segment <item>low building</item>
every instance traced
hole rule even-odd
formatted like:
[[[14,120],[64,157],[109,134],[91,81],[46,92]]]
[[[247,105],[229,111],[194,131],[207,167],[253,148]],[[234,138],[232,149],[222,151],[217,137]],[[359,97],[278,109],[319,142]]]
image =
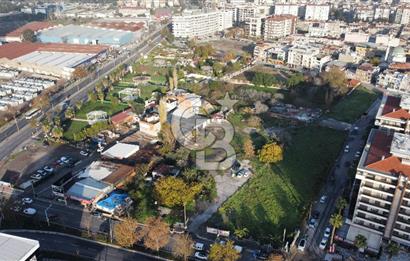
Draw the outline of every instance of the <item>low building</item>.
[[[265,19],[264,34],[264,39],[265,41],[274,40],[291,35],[295,33],[297,18],[296,16],[288,15],[277,15],[269,17]]]
[[[311,69],[314,69],[321,72],[325,64],[331,60],[330,55],[324,52],[322,45],[309,43],[304,44],[299,43],[289,48],[287,59],[287,64],[293,67],[299,67]]]
[[[354,78],[364,83],[371,83],[373,76],[375,73],[375,67],[369,63],[363,63],[357,68]]]
[[[99,181],[89,177],[90,178],[84,178],[79,180],[72,185],[68,190],[65,195],[72,200],[79,201],[83,205],[90,205],[104,195],[110,193],[114,189],[112,185]]]
[[[101,200],[97,203],[95,204],[95,208],[105,213],[107,213],[111,215],[121,216],[125,213],[126,209],[130,207],[132,203],[132,201],[128,194],[123,192],[117,191],[113,191],[105,198]]]
[[[322,37],[337,38],[337,39],[341,37],[341,35],[344,31],[342,28],[341,23],[338,21],[335,21],[331,22],[314,22],[309,24],[308,35],[311,37]]]
[[[0,255],[2,260],[19,261],[33,261],[37,260],[36,256],[38,253],[40,246],[39,241],[17,236],[12,235],[4,233],[0,233]]]
[[[127,110],[118,113],[114,115],[110,118],[111,122],[115,128],[119,128],[124,125],[128,124],[132,124],[136,122],[136,117],[135,113],[133,113],[131,109],[127,109]]]
[[[55,26],[52,23],[48,22],[41,22],[35,21],[37,22],[31,22],[24,25],[20,27],[15,30],[10,32],[3,36],[0,36],[0,41],[11,42],[22,42],[23,40],[23,35],[24,31],[29,30],[33,31],[34,35],[34,36],[41,31]]]
[[[401,72],[393,70],[387,69],[378,75],[377,81],[377,85],[386,89],[391,92],[399,93],[404,94],[410,94],[410,72]]]
[[[138,145],[123,143],[118,142],[114,145],[100,154],[104,157],[112,159],[120,159],[118,160],[126,159],[130,157],[139,151],[139,147]]]

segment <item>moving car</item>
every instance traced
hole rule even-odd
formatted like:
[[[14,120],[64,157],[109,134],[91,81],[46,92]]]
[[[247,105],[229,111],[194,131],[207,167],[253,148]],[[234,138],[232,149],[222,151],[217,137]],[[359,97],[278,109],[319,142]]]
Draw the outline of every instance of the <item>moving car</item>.
[[[23,210],[23,213],[27,215],[35,215],[37,211],[35,210],[37,209],[31,208],[27,208]]]
[[[80,155],[81,155],[85,157],[86,157],[90,154],[86,151],[80,151]]]
[[[195,252],[194,257],[197,259],[203,260],[207,260],[208,258],[208,257],[205,253],[201,252]]]
[[[302,251],[302,253],[305,249],[306,245],[306,239],[301,239],[298,245],[298,250]]]
[[[47,166],[46,165],[43,169],[48,172],[50,173],[54,171],[55,170],[51,167]]]

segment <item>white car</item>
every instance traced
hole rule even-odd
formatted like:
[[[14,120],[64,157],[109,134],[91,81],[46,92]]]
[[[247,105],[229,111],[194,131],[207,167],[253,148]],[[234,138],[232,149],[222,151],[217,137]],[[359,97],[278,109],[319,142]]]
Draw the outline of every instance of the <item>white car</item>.
[[[324,250],[326,247],[328,239],[327,238],[323,238],[320,243],[319,246],[320,249]]]
[[[203,243],[195,242],[192,246],[192,248],[199,251],[203,251],[204,249],[204,245]]]
[[[194,257],[197,259],[203,260],[207,260],[208,258],[208,257],[205,253],[199,252],[195,252]]]
[[[27,197],[28,198],[23,198],[22,201],[24,204],[29,204],[33,203],[33,200],[31,198]]]
[[[325,231],[324,232],[324,236],[325,238],[329,238],[331,233],[331,228],[330,227],[326,227]]]
[[[324,204],[326,202],[327,198],[327,197],[328,196],[325,195],[321,196],[319,203],[320,202],[322,204]]]
[[[23,210],[23,213],[27,215],[35,215],[37,211],[35,210],[37,209],[31,208],[27,208]]]
[[[40,174],[37,173],[32,175],[29,177],[36,180],[38,180],[42,179],[43,176]]]
[[[348,146],[347,144],[344,150],[345,153],[348,153],[350,150],[349,144]]]
[[[54,171],[55,170],[51,167],[47,166],[46,165],[43,169],[48,172],[50,173]]]
[[[302,253],[305,249],[306,245],[306,239],[302,239],[302,241],[301,239],[298,245],[298,250],[302,251]]]
[[[85,157],[89,155],[87,151],[80,151],[80,155],[81,155]]]

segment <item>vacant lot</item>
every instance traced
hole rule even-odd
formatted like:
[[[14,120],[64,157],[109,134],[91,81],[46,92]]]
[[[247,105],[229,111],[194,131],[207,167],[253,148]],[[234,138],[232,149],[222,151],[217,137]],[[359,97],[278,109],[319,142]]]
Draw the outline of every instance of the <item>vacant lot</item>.
[[[236,53],[234,54],[240,55],[244,53],[245,52],[251,53],[252,51],[252,42],[245,41],[241,41],[226,39],[221,39],[219,40],[207,42],[207,43],[211,44],[213,48],[216,52],[216,56],[218,56],[223,57],[226,53],[231,52]]]
[[[334,118],[334,119],[351,123],[355,122],[362,114],[366,112],[373,102],[377,99],[378,95],[377,93],[373,91],[363,87],[359,87],[349,95],[340,100],[336,105],[334,105],[330,112],[327,116]]]
[[[306,212],[311,201],[318,192],[342,146],[345,133],[321,127],[306,127],[293,130],[291,145],[285,148],[284,160],[278,164],[272,166],[256,163],[256,173],[248,182],[229,199],[225,202],[218,212],[210,221],[216,225],[232,230],[236,228],[247,228],[250,232],[252,237],[264,241],[275,241],[282,236],[284,227],[293,232],[300,224],[302,217]]]

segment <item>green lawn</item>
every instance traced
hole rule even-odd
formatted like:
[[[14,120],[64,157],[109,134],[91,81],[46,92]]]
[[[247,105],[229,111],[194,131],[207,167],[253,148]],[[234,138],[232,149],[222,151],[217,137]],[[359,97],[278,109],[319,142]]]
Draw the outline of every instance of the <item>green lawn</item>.
[[[232,231],[236,228],[247,228],[253,238],[263,241],[275,242],[282,237],[283,229],[287,228],[287,232],[293,232],[300,224],[303,216],[307,211],[310,202],[317,194],[336,158],[343,143],[345,136],[344,132],[318,127],[306,127],[293,130],[291,145],[285,148],[284,160],[275,166],[264,165],[257,162],[254,176],[230,198],[228,199],[210,221],[214,225],[228,229]]]
[[[378,94],[373,91],[363,87],[359,87],[349,95],[340,100],[336,105],[334,105],[330,112],[327,116],[338,120],[346,122],[351,123],[355,122],[371,105],[377,98]]]
[[[78,133],[87,126],[88,126],[88,124],[87,122],[75,121],[70,121],[67,125],[66,129],[65,127],[64,135],[63,135],[66,140],[73,140],[73,137],[74,133]]]
[[[144,100],[148,99],[152,96],[152,92],[157,91],[162,92],[160,93],[164,93],[166,92],[166,88],[162,86],[150,85],[147,85],[143,86],[139,86],[139,87],[141,91],[141,98],[145,99]]]
[[[115,105],[115,106],[109,102],[105,102],[101,103],[100,101],[94,101],[96,102],[87,101],[76,114],[76,118],[86,119],[86,114],[89,112],[97,110],[101,110],[106,112],[110,116],[127,108],[128,106],[129,105],[119,104]]]

